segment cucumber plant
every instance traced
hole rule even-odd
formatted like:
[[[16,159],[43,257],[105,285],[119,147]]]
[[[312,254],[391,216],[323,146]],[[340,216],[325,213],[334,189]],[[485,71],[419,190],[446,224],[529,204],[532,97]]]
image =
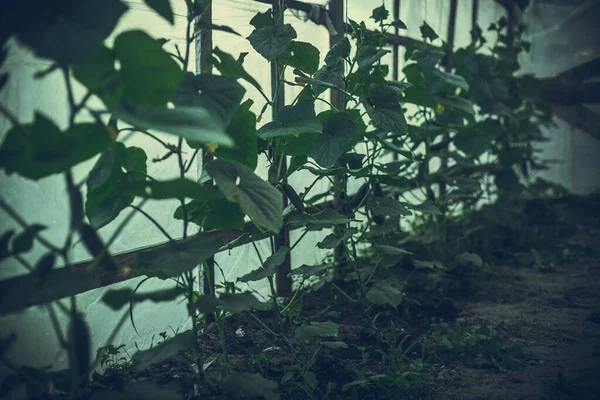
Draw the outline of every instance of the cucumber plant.
[[[111,308],[125,311],[111,337],[131,318],[134,305],[145,301],[164,302],[184,296],[193,328],[132,356],[132,368],[137,371],[190,348],[197,397],[207,390],[201,349],[202,315],[215,314],[225,360],[222,376],[225,391],[246,390],[257,396],[277,399],[277,385],[259,375],[230,371],[223,331],[227,315],[248,311],[267,308],[276,314],[278,329],[266,328],[275,342],[288,347],[296,363],[285,376],[304,391],[315,387],[314,358],[303,360],[298,349],[307,343],[317,343],[318,348],[341,348],[347,344],[335,341],[339,327],[333,322],[302,321],[293,305],[302,298],[301,287],[284,306],[278,301],[273,279],[276,270],[310,231],[334,230],[317,245],[323,249],[339,249],[341,256],[332,263],[300,266],[290,273],[305,282],[315,277],[332,286],[368,315],[384,307],[397,308],[405,299],[403,280],[380,278],[380,272],[408,253],[393,238],[401,232],[401,220],[420,214],[441,221],[459,211],[480,206],[481,202],[517,193],[532,169],[544,167],[534,156],[533,142],[542,138],[539,127],[550,120],[535,77],[515,75],[518,53],[531,46],[520,38],[521,29],[506,34],[506,19],[489,27],[498,38],[490,48],[480,29],[473,32],[473,45],[457,50],[434,46],[437,35],[426,23],[421,26],[422,43],[408,47],[402,81],[389,80],[389,68],[384,62],[387,29],[406,27],[401,20],[389,21],[384,5],[375,9],[372,18],[380,25],[377,31],[368,30],[364,22],[348,21],[352,32],[323,55],[312,44],[300,41],[293,27],[283,21],[283,9],[268,10],[253,17],[249,45],[277,72],[270,97],[244,66],[244,54],[237,56],[215,47],[206,59],[218,74],[189,73],[191,47],[202,30],[220,30],[236,36],[234,28],[206,23],[203,18],[211,0],[187,0],[185,48],[170,52],[164,42],[139,29],[121,32],[110,46],[104,43],[127,8],[125,0],[68,0],[62,8],[42,4],[32,10],[16,3],[9,7],[0,39],[3,45],[13,36],[40,58],[49,59],[52,66],[36,75],[44,80],[51,71],[61,71],[68,96],[69,124],[61,130],[51,117],[38,112],[31,123],[20,122],[8,105],[0,105],[0,111],[12,124],[0,147],[0,169],[33,181],[62,174],[70,207],[70,228],[61,246],[45,240],[42,225],[29,222],[1,198],[0,205],[23,229],[1,234],[1,259],[12,258],[24,266],[41,291],[62,291],[70,283],[49,279],[56,265],[73,266],[68,252],[79,237],[94,260],[88,270],[101,269],[116,271],[120,268],[110,253],[110,247],[134,215],[141,214],[165,235],[167,243],[140,252],[132,267],[138,276],[174,281],[173,288],[145,294],[129,289],[109,290],[101,300]],[[92,359],[89,328],[72,295],[69,306],[59,301],[45,305],[52,320],[57,321],[55,307],[70,318],[67,336],[55,322],[56,335],[70,362],[68,371],[52,372],[16,366],[3,356],[15,337],[2,338],[0,352],[3,365],[13,372],[11,385],[25,384],[32,395],[57,391],[76,399],[94,367],[108,362],[104,354]],[[268,279],[272,296],[267,304],[229,284],[226,293],[199,293],[196,266],[220,251],[249,238],[242,231],[247,217],[254,225],[253,237],[269,237],[273,252],[255,268],[237,280],[245,283]],[[165,155],[152,161],[177,160],[178,178],[165,181],[149,175],[145,149],[124,143],[129,135],[142,135],[164,147]],[[178,199],[173,217],[182,222],[181,240],[175,240],[142,206],[149,200]],[[198,181],[187,177],[200,151],[213,153]],[[147,1],[147,5],[172,24],[174,16],[169,0]],[[378,250],[377,266],[365,269],[360,262],[360,248],[366,245]],[[286,247],[277,242],[281,229],[304,229],[298,241]],[[48,250],[34,266],[21,256],[31,250],[35,241]],[[287,180],[302,170],[314,176],[306,188],[293,187]],[[73,168],[90,159],[96,160],[82,183],[74,180]],[[106,242],[96,233],[126,212],[126,217]],[[298,87],[297,96],[287,104],[277,106],[283,84]],[[264,181],[255,172],[260,154],[269,162],[269,179]],[[319,200],[336,195],[340,201],[335,207],[313,212]],[[139,388],[149,400],[164,393],[150,384]],[[261,96],[251,101],[240,80],[253,86]],[[331,182],[330,190],[315,194],[311,191],[319,181]],[[86,87],[86,95],[76,100],[72,80]],[[342,96],[343,106],[327,101],[330,91]],[[269,106],[274,110],[272,121],[259,124]],[[349,180],[359,181],[357,193],[346,191]],[[88,101],[96,96],[105,107],[97,110]],[[445,68],[444,57],[455,59],[455,70]],[[84,272],[73,277],[87,283],[93,277]],[[239,231],[238,239],[222,234],[223,229]],[[315,112],[317,101],[328,105],[324,112]],[[429,166],[434,160],[444,160],[436,171]],[[389,359],[390,369],[396,368],[397,354]],[[0,80],[0,88],[11,80],[5,73]],[[190,223],[202,229],[190,236]],[[80,122],[83,114],[94,122]],[[283,209],[284,195],[291,205]]]

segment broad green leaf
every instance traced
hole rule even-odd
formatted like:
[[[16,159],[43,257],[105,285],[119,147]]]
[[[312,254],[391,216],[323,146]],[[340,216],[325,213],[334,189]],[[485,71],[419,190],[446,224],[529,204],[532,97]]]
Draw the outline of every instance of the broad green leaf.
[[[67,338],[72,350],[69,359],[69,366],[72,373],[76,374],[78,380],[86,379],[89,372],[91,357],[91,335],[89,327],[82,314],[78,312],[72,312],[67,330]]]
[[[344,60],[348,58],[350,54],[351,48],[350,42],[347,37],[345,37],[333,46],[331,48],[327,54],[324,60],[326,64],[329,64],[336,59],[340,59]]]
[[[407,133],[407,124],[399,102],[399,96],[396,90],[386,85],[381,85],[373,84],[369,89],[369,94],[368,98],[362,99],[364,105],[367,112],[377,127],[385,131],[400,135]]]
[[[109,146],[112,141],[107,130],[100,125],[93,123],[84,123],[75,125],[65,132],[61,132],[52,121],[37,112],[33,124],[15,126],[8,131],[0,148],[0,167],[8,174],[16,173],[26,178],[37,180],[55,174],[63,172],[72,167],[97,155]]]
[[[157,277],[161,279],[176,277],[191,270],[204,260],[214,255],[226,242],[214,232],[199,232],[193,236],[179,241],[170,242],[148,249],[140,251],[138,258],[138,266],[142,274],[151,277]]]
[[[4,260],[9,257],[11,253],[9,249],[9,243],[12,237],[14,236],[15,232],[14,230],[10,230],[5,232],[0,236],[0,262]]]
[[[144,129],[154,129],[162,132],[179,136],[191,141],[209,144],[216,144],[224,146],[231,146],[234,144],[232,139],[226,134],[220,120],[205,109],[196,107],[178,107],[173,109],[161,108],[151,108],[139,106],[131,106],[126,109],[120,109],[113,114],[120,119],[136,127]]]
[[[238,108],[246,90],[237,82],[236,78],[224,76],[205,74],[195,75],[188,72],[177,90],[175,101],[175,106],[196,107],[205,109],[220,122],[223,127],[227,126],[231,118]]]
[[[382,5],[374,9],[371,17],[376,23],[381,22],[382,22],[387,19],[389,15],[389,11],[386,9],[384,4],[382,4]]]
[[[269,138],[281,136],[286,136],[314,132],[321,132],[323,128],[321,123],[316,117],[313,102],[305,101],[299,101],[296,105],[283,107],[276,115],[275,121],[266,124],[257,131],[257,135],[262,138]]]
[[[264,265],[246,274],[241,277],[237,278],[237,282],[243,282],[245,283],[253,281],[258,281],[268,277],[271,277],[275,274],[277,266],[281,265],[284,261],[286,256],[289,254],[290,248],[285,246],[283,246],[275,253],[270,256],[265,260]]]
[[[374,247],[379,255],[379,253],[383,254],[395,256],[402,256],[408,254],[414,254],[410,252],[393,246],[385,245],[377,245]]]
[[[177,355],[181,351],[185,351],[194,348],[195,336],[191,330],[189,330],[168,339],[161,343],[147,350],[139,351],[132,356],[133,369],[136,371],[142,371],[154,364],[160,363]]]
[[[414,264],[415,268],[423,269],[438,270],[445,270],[446,268],[441,262],[437,261],[414,261]]]
[[[267,379],[258,374],[254,374],[238,372],[234,372],[221,381],[224,393],[230,398],[239,399],[253,399],[262,398],[266,400],[279,400],[280,396],[278,390],[278,386],[276,382]]]
[[[433,41],[439,37],[431,27],[425,22],[423,22],[423,23],[420,27],[421,34],[423,38],[423,39]]]
[[[286,25],[267,26],[254,30],[248,38],[253,48],[266,59],[270,61],[281,55],[289,46],[292,40],[297,37],[296,31],[294,29],[290,24],[284,24]]]
[[[357,56],[357,62],[359,70],[364,70],[370,68],[374,64],[379,61],[382,57],[391,52],[388,50],[382,49],[375,46],[368,45],[370,46],[364,46],[359,49]]]
[[[297,69],[310,75],[312,75],[319,69],[319,59],[320,53],[318,49],[312,45],[313,44],[297,41],[292,41],[289,47],[291,54],[282,56],[280,61],[281,63]]]
[[[423,72],[433,70],[436,65],[441,61],[445,54],[444,52],[438,49],[424,48],[416,51],[412,54],[411,59],[415,60],[421,68]]]
[[[522,185],[520,183],[518,177],[515,172],[511,169],[503,169],[505,170],[494,172],[494,181],[499,190],[509,192],[517,192],[522,189]]]
[[[379,281],[366,293],[366,297],[371,303],[379,305],[388,304],[395,308],[397,308],[405,297],[405,295],[402,291],[404,285],[399,282],[389,281]]]
[[[403,21],[399,20],[395,20],[390,24],[394,27],[400,29],[404,29],[404,30],[408,29],[406,25]]]
[[[329,263],[314,265],[308,265],[304,264],[297,268],[295,268],[287,275],[290,276],[302,275],[303,278],[307,279],[313,276],[320,276],[326,273],[329,268],[333,267],[333,264]]]
[[[194,181],[183,178],[178,178],[170,181],[142,181],[126,183],[120,190],[123,194],[133,196],[156,199],[184,199],[189,198],[201,201],[209,201],[217,199],[222,199],[222,196],[216,188],[210,187],[205,187]]]
[[[81,83],[92,93],[98,96],[104,103],[107,108],[113,109],[119,106],[124,95],[125,87],[120,74],[115,68],[116,56],[115,52],[103,46],[95,56],[83,63],[76,64],[73,69],[73,76]]]
[[[314,145],[317,140],[321,135],[319,132],[307,132],[309,133],[304,133],[297,136],[293,135],[287,136],[280,141],[276,149],[278,155],[292,156],[293,158],[305,157]],[[305,160],[302,164],[306,164]],[[322,130],[322,124],[320,129]]]
[[[210,229],[243,229],[244,225],[244,214],[238,205],[225,200],[219,191],[219,197],[208,201],[194,200],[186,204],[186,211],[188,220],[202,227]],[[183,210],[180,205],[173,215],[175,219],[183,220]]]
[[[252,100],[248,100],[239,106],[231,118],[225,132],[234,140],[235,146],[231,148],[218,147],[214,153],[216,157],[226,159],[238,161],[253,170],[256,168],[258,160],[258,145],[256,131],[256,115],[249,110],[253,103]]]
[[[243,79],[251,84],[260,91],[262,91],[262,89],[258,82],[249,74],[245,70],[241,62],[235,59],[229,54],[223,51],[221,51],[217,46],[212,52],[219,58],[219,62],[214,65],[218,69],[222,76],[231,76],[237,78]]]
[[[86,182],[87,188],[85,212],[93,228],[98,229],[107,224],[119,215],[119,213],[133,201],[134,196],[122,194],[120,188],[129,184],[145,180],[146,168],[146,155],[142,149],[134,147],[126,148],[122,143],[116,142],[109,149],[103,152],[92,169]]]
[[[102,302],[115,311],[120,309],[131,302],[138,303],[148,300],[155,302],[165,302],[172,301],[186,293],[186,289],[181,287],[173,287],[175,288],[161,290],[145,293],[135,293],[132,289],[128,288],[109,290],[102,296]]]
[[[328,208],[320,212],[313,215],[304,214],[300,214],[290,218],[289,223],[292,226],[297,227],[301,227],[309,225],[321,229],[338,225],[348,223],[349,219],[343,215],[332,209]]]
[[[368,206],[372,211],[374,215],[383,216],[403,216],[412,215],[411,211],[407,209],[407,206],[403,203],[393,198],[389,197],[376,197],[369,202]]]
[[[474,113],[473,105],[470,101],[460,97],[456,96],[433,96],[438,103],[444,105],[442,106],[453,108],[461,111],[469,116],[474,116],[475,112]]]
[[[31,250],[33,246],[34,242],[34,238],[36,234],[45,229],[48,228],[44,226],[39,224],[34,224],[29,226],[22,232],[15,236],[11,243],[12,251],[15,254],[25,253]]]
[[[440,215],[442,214],[438,207],[437,207],[429,200],[425,200],[422,204],[417,204],[403,203],[407,206],[406,207],[413,210],[418,211],[424,214]]]
[[[322,241],[317,244],[317,247],[324,249],[331,249],[335,248],[345,242],[353,236],[351,235],[358,233],[358,228],[350,228],[341,235],[335,232],[325,237]]]
[[[404,67],[402,71],[405,77],[407,82],[413,85],[418,86],[426,86],[425,76],[423,72],[423,68],[417,63],[412,63]]]
[[[314,80],[307,83],[312,83],[312,89],[316,96],[322,93],[327,89],[331,89],[340,87],[344,73],[344,65],[345,61],[341,58],[332,58],[327,61],[327,64],[320,68],[313,76]]]
[[[226,199],[239,205],[243,212],[259,225],[273,232],[278,232],[282,226],[282,207],[283,201],[282,194],[275,188],[257,176],[249,169],[238,162],[225,160],[214,160],[206,165],[206,170],[211,177],[215,180],[219,189],[225,195]]]
[[[474,129],[465,128],[459,129],[453,139],[453,142],[458,149],[470,156],[476,157],[489,150],[494,140],[496,140],[502,132],[501,127],[494,121],[488,120],[477,124]]]
[[[337,337],[339,330],[339,325],[330,321],[325,322],[312,322],[308,324],[303,325],[297,328],[295,332],[295,339],[302,341],[313,341],[318,338]]]
[[[469,89],[469,85],[462,76],[453,74],[446,72],[438,70],[434,70],[432,75],[440,79],[444,82],[452,86],[468,91]]]
[[[358,128],[354,123],[348,113],[342,112],[338,112],[331,115],[324,125],[322,134],[318,138],[311,150],[309,151],[308,156],[312,157],[320,166],[325,167],[332,166],[345,151],[347,146],[358,132]]]
[[[163,49],[161,43],[142,31],[136,30],[121,33],[114,41],[114,50],[120,63],[119,73],[125,90],[125,100],[129,103],[141,106],[157,107],[164,106],[174,98],[177,89],[185,74],[175,60]]]
[[[170,24],[174,24],[174,19],[173,12],[171,7],[170,0],[144,0],[145,3],[162,17],[167,20]]]
[[[340,165],[346,165],[350,169],[357,170],[363,167],[363,160],[366,156],[364,154],[354,153],[344,153],[339,159]]]
[[[408,103],[418,105],[432,109],[436,109],[438,103],[428,90],[423,86],[417,85],[407,88],[403,93],[403,97],[399,100],[404,103]]]
[[[276,22],[272,14],[272,9],[269,9],[263,13],[259,12],[250,20],[250,24],[256,28],[254,29],[260,29],[267,26],[275,26]]]
[[[202,295],[191,305],[192,309],[204,314],[208,314],[220,307],[229,312],[234,313],[238,313],[254,309],[264,310],[269,309],[270,305],[260,302],[251,292],[233,293],[223,293],[218,298],[211,294]]]
[[[94,259],[98,260],[98,265],[107,271],[117,272],[118,268],[117,264],[109,253],[105,251],[106,247],[96,231],[89,225],[85,223],[82,223],[79,228],[79,235],[81,240],[84,244],[89,253]]]
[[[89,59],[95,56],[102,47],[104,41],[113,31],[123,13],[127,10],[127,6],[118,0],[66,0],[59,3],[53,2],[11,2],[2,8],[2,32],[14,33],[21,43],[32,49],[38,57],[56,60],[60,65],[72,65]]]
[[[479,268],[483,267],[483,261],[479,255],[477,254],[465,252],[465,253],[458,254],[455,258],[454,262],[459,265],[466,265],[471,264]]]

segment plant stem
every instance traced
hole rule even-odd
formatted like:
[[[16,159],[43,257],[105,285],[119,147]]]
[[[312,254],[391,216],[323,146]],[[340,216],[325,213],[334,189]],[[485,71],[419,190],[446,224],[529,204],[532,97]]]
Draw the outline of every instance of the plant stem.
[[[173,241],[173,239],[159,223],[151,216],[146,212],[140,208],[132,204],[128,207],[132,208],[137,211],[143,215],[153,223],[169,241]]]

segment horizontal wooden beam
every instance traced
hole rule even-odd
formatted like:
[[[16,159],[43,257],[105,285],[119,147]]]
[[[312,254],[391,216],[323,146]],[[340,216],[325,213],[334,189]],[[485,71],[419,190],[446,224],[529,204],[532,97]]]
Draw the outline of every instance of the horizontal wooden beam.
[[[138,277],[135,270],[140,252],[158,247],[165,243],[145,247],[118,254],[111,255],[117,265],[117,270],[108,270],[100,266],[93,267],[93,260],[88,260],[65,267],[52,269],[41,285],[39,277],[33,274],[26,274],[0,280],[0,315],[17,312],[32,306],[43,304],[81,293]],[[266,237],[255,230],[254,226],[251,222],[246,224],[243,231],[235,230],[228,230],[210,231],[222,239],[225,244],[233,241],[245,233],[251,234],[251,240],[259,240]],[[229,249],[245,243],[242,242],[233,244]],[[226,246],[221,251],[227,250]]]
[[[303,12],[307,14],[309,20],[314,23],[320,26],[324,26],[328,27],[329,11],[326,7],[322,5],[312,4],[295,0],[284,0],[285,5],[290,9]],[[437,47],[419,40],[404,36],[389,33],[385,35],[388,44],[400,46],[424,45],[430,48],[439,48]],[[348,24],[344,24],[344,28],[349,35],[353,32],[352,27]],[[265,4],[271,4],[273,0],[254,0],[254,1]]]
[[[22,275],[0,280],[0,315],[18,312],[32,306],[44,304],[67,297],[77,295],[81,293],[138,277],[135,270],[140,252],[158,247],[165,243],[140,248],[126,252],[112,255],[118,267],[116,270],[107,270],[100,266],[92,267],[93,259],[77,263],[67,267],[53,269],[45,279],[45,285],[41,284],[38,276],[31,274]],[[209,231],[221,238],[223,242],[228,244],[218,251],[224,251],[250,242],[267,238],[270,234],[260,234],[252,222],[247,222],[242,230],[221,230]],[[429,177],[433,181],[419,184],[411,180],[407,186],[399,188],[391,187],[384,191],[385,195],[401,194],[419,188],[424,184],[445,181],[447,177],[434,174]],[[486,164],[470,167],[453,167],[446,173],[450,176],[462,176],[466,174],[481,171],[492,171],[496,166]],[[312,215],[325,209],[334,207],[333,200],[306,207],[305,213]],[[301,213],[295,210],[287,216],[286,220]],[[248,234],[245,240],[235,241],[244,234]],[[347,200],[351,203],[356,195],[349,195]],[[297,228],[286,226],[289,231]]]
[[[557,76],[557,77],[541,80],[542,93],[545,99],[549,102],[554,104],[569,105],[575,105],[583,103],[596,103],[600,102],[600,82],[597,81],[587,82],[563,76]]]
[[[599,115],[588,108],[581,104],[574,105],[552,104],[552,109],[555,115],[567,122],[569,124],[587,133],[600,141],[600,115]]]

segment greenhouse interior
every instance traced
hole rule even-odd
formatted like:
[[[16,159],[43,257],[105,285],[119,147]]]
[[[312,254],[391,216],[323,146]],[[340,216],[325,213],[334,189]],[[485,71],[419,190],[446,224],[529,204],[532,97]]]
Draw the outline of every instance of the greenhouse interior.
[[[93,0],[29,1],[3,0],[0,11],[0,399],[46,399],[600,399],[600,41],[596,35],[600,13],[599,0]]]

